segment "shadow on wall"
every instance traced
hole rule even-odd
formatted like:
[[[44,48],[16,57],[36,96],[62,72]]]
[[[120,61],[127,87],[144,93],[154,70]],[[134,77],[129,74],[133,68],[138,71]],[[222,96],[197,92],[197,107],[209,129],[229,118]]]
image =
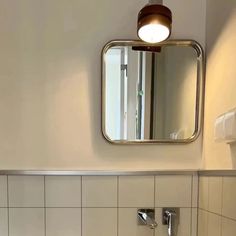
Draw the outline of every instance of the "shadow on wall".
[[[226,2],[228,3],[221,1],[223,0],[207,0],[207,15],[208,17],[207,21],[209,21],[209,16],[211,16],[210,21],[214,21],[207,24],[207,29],[206,27],[207,33],[207,37],[206,41],[207,41],[206,49],[208,57],[209,57],[211,52],[217,44],[217,42],[222,35],[224,35],[227,28],[227,26],[229,26],[236,14],[236,4],[234,0],[230,0]],[[211,26],[214,24],[214,27]],[[210,35],[209,37],[209,33],[210,31]]]

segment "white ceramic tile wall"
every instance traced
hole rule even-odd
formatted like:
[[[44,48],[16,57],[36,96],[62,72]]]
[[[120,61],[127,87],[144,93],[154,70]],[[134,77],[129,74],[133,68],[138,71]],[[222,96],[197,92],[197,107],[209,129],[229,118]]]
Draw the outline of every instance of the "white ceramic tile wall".
[[[79,176],[46,176],[45,179],[45,201],[46,207],[81,207],[81,177]]]
[[[81,209],[79,208],[46,208],[46,235],[49,236],[75,236],[73,235],[80,236],[81,234]]]
[[[209,190],[208,185],[209,187],[208,182],[208,177],[202,177],[200,178],[199,179],[199,208],[204,209],[208,209],[208,198]]]
[[[6,208],[0,208],[0,235],[3,236],[8,236],[8,209]]]
[[[222,236],[235,236],[236,234],[236,225],[235,221],[227,218],[222,218]]]
[[[198,221],[197,223],[198,219],[198,209],[197,207],[195,208],[190,209],[192,210],[191,214],[192,214],[191,230],[191,236],[197,236],[197,231]],[[198,194],[197,195],[198,197]]]
[[[119,178],[119,199],[118,203],[119,207],[154,207],[154,176],[122,176],[120,177]]]
[[[117,236],[118,221],[117,220],[117,213],[118,209],[116,208],[83,208],[82,211],[82,235],[85,236],[92,236],[96,235],[105,236]]]
[[[199,209],[198,214],[198,236],[207,236],[208,232],[208,213],[206,211]]]
[[[0,176],[0,207],[7,207],[7,176]]]
[[[191,207],[192,199],[192,176],[156,176],[156,182],[155,187],[156,191],[155,196],[155,206],[162,207]]]
[[[196,176],[180,175],[167,175],[163,176],[0,176],[0,235],[3,236],[68,236],[91,236],[95,235],[104,236],[167,236],[167,226],[162,224],[161,215],[162,207],[180,207],[180,220],[178,228],[179,235],[184,236],[196,236],[196,229],[197,213],[196,202],[198,189]],[[155,208],[156,212],[156,217],[159,224],[157,230],[152,230],[145,226],[141,226],[137,225],[137,210],[144,207],[147,208]]]
[[[45,221],[44,209],[42,208],[10,208],[9,211],[9,235],[12,236],[33,236],[31,235],[38,236],[44,236],[45,234],[45,229],[44,225]]]
[[[236,201],[235,203],[236,195],[236,177],[223,177],[225,176],[214,177],[208,176],[210,177],[199,177],[199,208],[198,231],[198,236],[236,236]]]
[[[208,209],[209,211],[217,214],[221,214],[222,212],[222,177],[209,177],[208,182],[209,186],[208,187],[208,198],[209,196],[208,205]]]
[[[197,208],[198,206],[198,198],[199,194],[198,196],[199,179],[197,174],[195,174],[194,176],[193,174],[192,181],[192,207]]]
[[[42,176],[9,176],[8,178],[9,200],[9,207],[44,207],[44,177]]]
[[[83,176],[82,179],[82,206],[85,207],[117,207],[117,195],[118,191],[117,187],[118,181],[118,177],[114,176]]]
[[[209,212],[208,215],[208,235],[221,236],[221,218],[220,216]]]
[[[223,180],[223,194],[222,199],[223,197],[222,206],[222,214],[231,218],[235,220],[236,220],[236,182],[236,178],[228,177],[224,177]]]

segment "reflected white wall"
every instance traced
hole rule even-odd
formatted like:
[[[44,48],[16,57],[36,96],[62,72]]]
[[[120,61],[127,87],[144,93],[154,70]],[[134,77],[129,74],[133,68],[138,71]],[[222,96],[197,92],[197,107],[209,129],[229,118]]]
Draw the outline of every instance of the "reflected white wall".
[[[119,140],[121,136],[121,126],[120,128],[121,120],[121,66],[121,50],[119,49],[112,49],[107,52],[105,60],[106,60],[106,78],[109,78],[109,80],[106,80],[106,89],[105,87],[106,94],[108,99],[106,99],[106,111],[106,132],[109,137],[112,137],[113,140]]]

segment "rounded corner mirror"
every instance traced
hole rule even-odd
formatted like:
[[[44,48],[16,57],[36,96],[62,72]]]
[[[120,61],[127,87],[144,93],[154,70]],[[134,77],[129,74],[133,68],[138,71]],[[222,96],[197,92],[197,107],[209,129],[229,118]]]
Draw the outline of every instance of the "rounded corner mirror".
[[[151,45],[143,42],[130,40],[124,41],[111,41],[103,48],[102,55],[102,132],[104,136],[109,142],[117,144],[156,143],[189,143],[195,140],[200,133],[202,124],[202,119],[204,80],[204,55],[202,47],[195,41],[191,40],[171,40],[158,44]]]

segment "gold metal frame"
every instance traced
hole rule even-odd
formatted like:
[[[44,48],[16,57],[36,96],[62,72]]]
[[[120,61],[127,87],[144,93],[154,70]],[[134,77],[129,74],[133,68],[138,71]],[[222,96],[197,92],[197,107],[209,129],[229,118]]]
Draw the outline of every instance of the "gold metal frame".
[[[149,44],[142,41],[136,40],[112,40],[105,45],[102,51],[102,111],[102,134],[106,140],[113,144],[173,144],[185,144],[190,143],[196,140],[200,134],[202,129],[203,123],[203,108],[204,98],[205,76],[205,58],[203,49],[199,43],[193,40],[170,40],[157,44]],[[182,139],[174,140],[168,139],[146,140],[111,140],[107,134],[105,130],[106,118],[105,111],[106,113],[105,106],[106,96],[105,91],[105,87],[106,83],[105,78],[105,54],[110,48],[116,46],[183,46],[190,47],[194,48],[197,53],[198,72],[197,79],[196,101],[195,116],[195,128],[194,132],[192,136],[186,139]]]

